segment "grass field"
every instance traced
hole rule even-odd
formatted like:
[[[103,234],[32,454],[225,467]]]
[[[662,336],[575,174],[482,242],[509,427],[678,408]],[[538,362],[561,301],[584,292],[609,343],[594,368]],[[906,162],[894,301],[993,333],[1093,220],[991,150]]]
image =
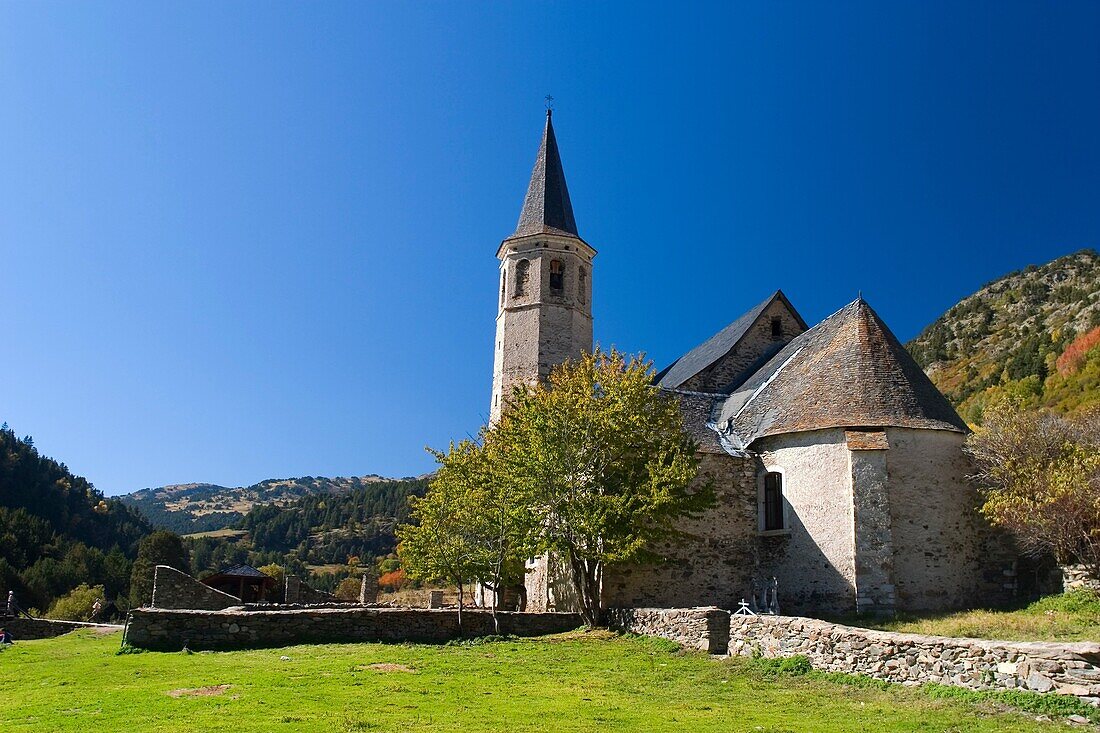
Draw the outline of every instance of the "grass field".
[[[1065,729],[1065,722],[1038,722],[1035,714],[1010,710],[998,702],[931,689],[908,688],[796,670],[800,665],[748,660],[713,660],[701,654],[679,652],[670,642],[600,633],[439,646],[363,644],[314,646],[226,653],[118,653],[120,636],[79,632],[55,639],[22,642],[0,653],[0,731],[418,731],[595,731],[811,731],[815,733],[919,731],[1035,731]],[[1058,707],[1054,697],[1039,702]]]
[[[1079,641],[1100,641],[1100,597],[1091,591],[1079,590],[1068,593],[1045,597],[1024,608],[1011,611],[975,610],[942,615],[917,617],[902,615],[892,620],[861,619],[841,621],[856,625],[887,630],[946,636],[1015,640]]]

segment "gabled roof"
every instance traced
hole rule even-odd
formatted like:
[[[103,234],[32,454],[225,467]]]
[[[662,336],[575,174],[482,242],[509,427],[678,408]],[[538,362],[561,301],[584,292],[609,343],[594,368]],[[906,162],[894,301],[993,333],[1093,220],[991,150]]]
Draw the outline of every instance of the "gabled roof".
[[[907,427],[967,432],[966,424],[866,301],[861,297],[791,341],[728,398],[717,416],[716,424],[743,448],[762,436],[835,427]]]
[[[515,232],[510,236],[517,237],[538,234],[552,234],[579,237],[567,188],[551,117],[552,111],[547,109],[545,129]]]
[[[804,330],[808,327],[780,289],[704,342],[689,351],[655,376],[658,386],[667,389],[675,389],[697,374],[713,364],[734,349],[770,305],[777,299],[782,301],[799,322]]]

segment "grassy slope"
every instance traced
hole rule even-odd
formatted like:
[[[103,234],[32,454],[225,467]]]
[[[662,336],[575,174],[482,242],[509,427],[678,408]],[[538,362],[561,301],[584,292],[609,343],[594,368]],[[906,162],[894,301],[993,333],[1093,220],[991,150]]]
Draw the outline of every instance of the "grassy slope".
[[[1062,595],[1043,598],[1022,609],[1010,611],[973,610],[935,616],[905,617],[887,621],[876,621],[872,619],[860,619],[856,624],[887,630],[936,635],[1015,640],[1082,641],[1100,641],[1100,597],[1090,592],[1080,590]]]
[[[554,639],[506,641],[467,646],[382,645],[378,644],[311,646],[229,653],[116,654],[120,637],[79,632],[59,639],[24,642],[0,654],[0,729],[7,731],[56,731],[112,730],[172,732],[202,730],[253,731],[481,730],[488,731],[690,730],[695,731],[876,731],[1036,731],[1056,728],[1018,713],[998,711],[967,701],[940,699],[919,689],[846,684],[820,675],[775,676],[749,660],[716,661],[696,653],[675,653],[665,641],[590,635]],[[169,690],[229,684],[222,695],[170,697]],[[379,663],[406,665],[416,671],[375,671],[367,666]]]

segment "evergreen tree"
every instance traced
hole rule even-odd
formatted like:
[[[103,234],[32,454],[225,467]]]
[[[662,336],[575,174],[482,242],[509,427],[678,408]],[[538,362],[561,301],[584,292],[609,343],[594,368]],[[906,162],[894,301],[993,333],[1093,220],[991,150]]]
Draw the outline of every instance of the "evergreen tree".
[[[130,584],[130,604],[132,608],[147,605],[151,602],[155,566],[160,565],[167,565],[189,574],[191,570],[188,554],[179,535],[165,530],[158,530],[141,540],[131,573]]]

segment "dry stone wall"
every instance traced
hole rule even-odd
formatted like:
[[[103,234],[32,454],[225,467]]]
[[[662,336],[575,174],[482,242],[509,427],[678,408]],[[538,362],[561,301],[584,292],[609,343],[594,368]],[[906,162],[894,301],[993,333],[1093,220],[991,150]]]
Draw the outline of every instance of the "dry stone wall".
[[[241,599],[208,586],[188,575],[167,565],[157,565],[155,569],[152,602],[153,608],[170,609],[184,609],[217,610],[241,605]]]
[[[669,639],[690,648],[713,654],[723,654],[727,652],[730,631],[729,612],[713,607],[694,608],[658,608],[612,609],[608,611],[608,623],[612,628],[632,633]]]
[[[82,629],[95,629],[107,631],[121,630],[122,626],[117,625],[88,623],[48,619],[20,617],[16,618],[0,616],[0,628],[4,628],[13,635],[15,641],[50,638],[58,636]]]
[[[933,682],[979,690],[1014,689],[1075,695],[1095,704],[1100,702],[1100,644],[1090,643],[1059,644],[1040,642],[1013,642],[941,637],[886,632],[856,628],[808,618],[734,615],[730,618],[729,651],[731,655],[762,655],[767,658],[805,655],[816,669],[856,674],[909,685]]]
[[[1079,589],[1087,589],[1096,592],[1100,592],[1100,582],[1093,578],[1091,573],[1084,565],[1069,565],[1060,567],[1062,578],[1062,589],[1066,592]]]
[[[490,612],[463,610],[460,628],[456,609],[351,608],[248,611],[232,610],[218,611],[139,609],[132,611],[125,641],[135,647],[158,650],[203,649],[229,649],[255,647],[275,647],[302,643],[409,642],[439,643],[455,638],[485,636],[495,633]],[[577,614],[499,612],[500,633],[519,636],[535,636],[568,631],[579,627],[583,621]]]
[[[338,598],[334,595],[313,588],[296,576],[288,575],[285,580],[285,602],[289,604],[349,603],[353,602]]]

